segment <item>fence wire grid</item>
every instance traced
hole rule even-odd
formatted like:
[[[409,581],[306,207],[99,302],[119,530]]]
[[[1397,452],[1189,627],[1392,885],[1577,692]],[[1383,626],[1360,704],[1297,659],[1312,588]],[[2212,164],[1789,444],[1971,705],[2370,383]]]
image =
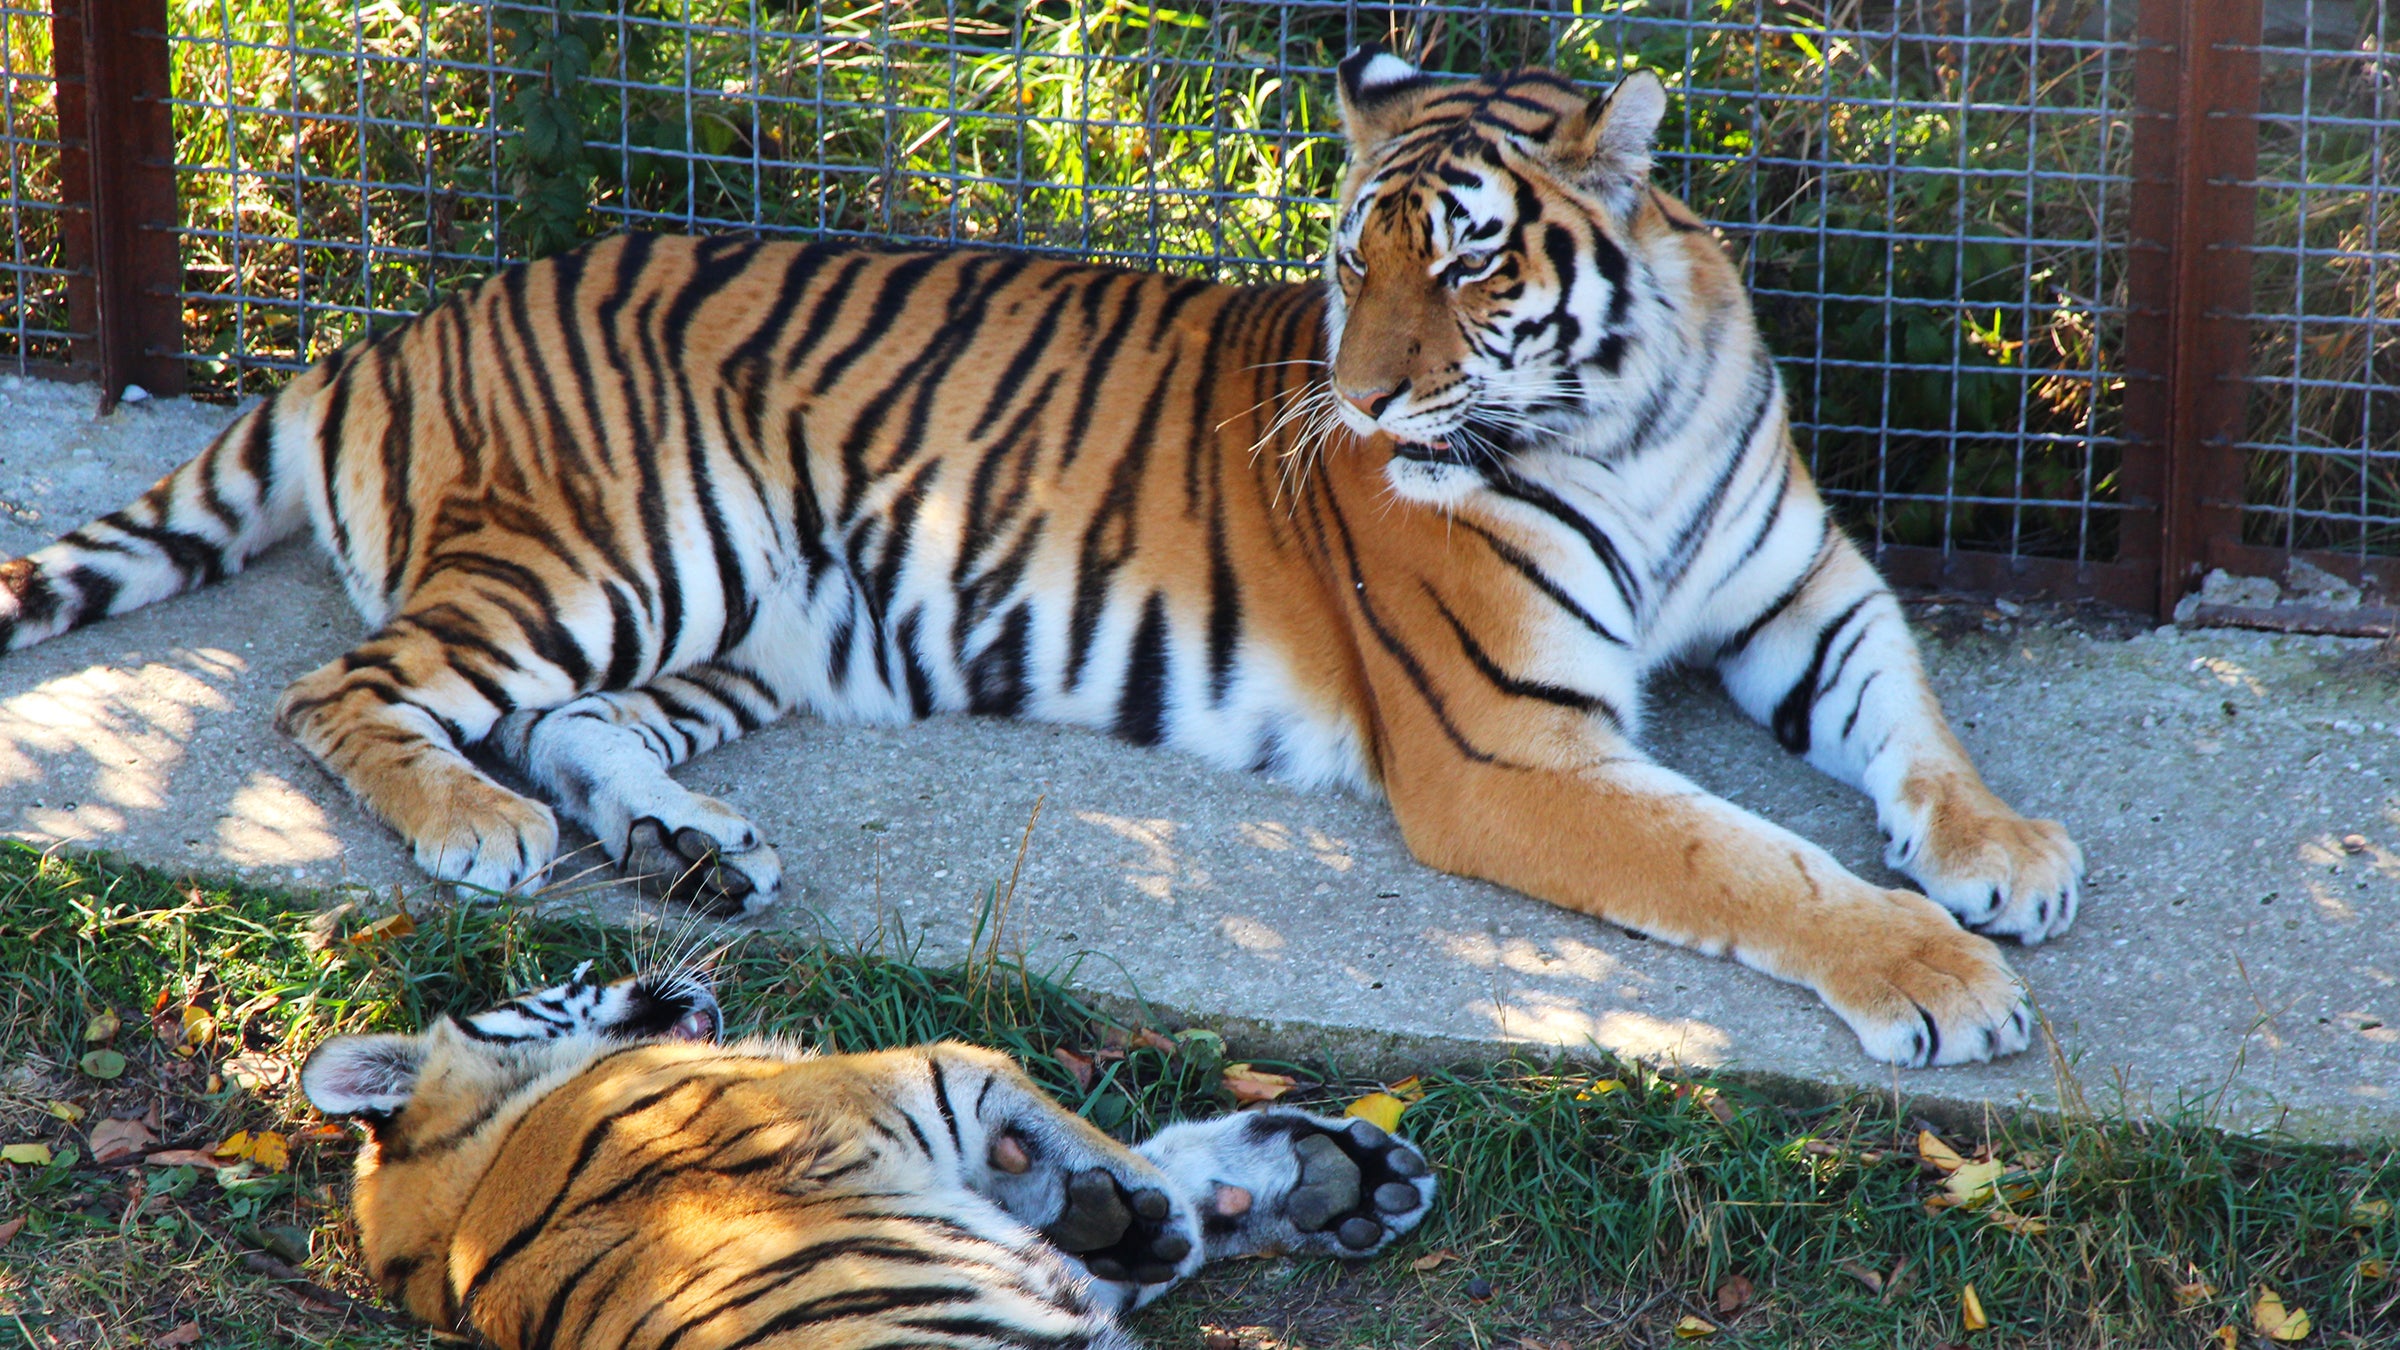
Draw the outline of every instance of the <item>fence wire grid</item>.
[[[1663,133],[1660,179],[1718,225],[1741,260],[1771,340],[1784,358],[1801,450],[1850,526],[1874,542],[2095,563],[2118,557],[2135,0],[1628,0],[1609,6],[1557,3],[933,3],[785,0],[169,0],[185,346],[197,391],[247,393],[494,268],[620,228],[989,243],[1249,281],[1313,276],[1342,159],[1331,67],[1358,41],[1376,41],[1442,74],[1547,63],[1599,90],[1634,66],[1658,69],[1679,95]],[[2248,531],[2253,543],[2400,553],[2400,407],[2392,406],[2392,324],[2400,322],[2400,185],[2387,179],[2395,65],[2378,4],[2285,0],[2261,49],[2271,85],[2261,153]],[[45,10],[4,12],[13,342],[19,363],[52,359],[64,340]]]

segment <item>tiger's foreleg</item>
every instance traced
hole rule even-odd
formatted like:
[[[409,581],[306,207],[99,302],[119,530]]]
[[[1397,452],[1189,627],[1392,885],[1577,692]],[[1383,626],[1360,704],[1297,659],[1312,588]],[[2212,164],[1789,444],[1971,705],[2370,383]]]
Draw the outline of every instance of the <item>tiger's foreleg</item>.
[[[1719,656],[1719,669],[1734,700],[1819,770],[1864,790],[1873,800],[1888,841],[1887,863],[1918,881],[1930,897],[1975,931],[2035,944],[2067,931],[2076,918],[2085,863],[2079,848],[2057,821],[2025,819],[1989,790],[1942,715],[1895,597],[1845,537],[1833,533],[1803,583],[1773,616]]]
[[[350,652],[304,676],[286,690],[277,710],[277,725],[409,842],[419,865],[432,875],[474,891],[500,894],[538,882],[556,851],[557,825],[549,808],[501,786],[469,761],[462,749],[478,743],[509,708],[555,704],[575,692],[566,673],[529,655],[519,635],[489,633],[489,610],[469,597],[438,590],[396,617]]]
[[[553,709],[512,714],[495,728],[489,747],[599,841],[613,863],[653,892],[718,913],[758,912],[772,903],[780,885],[780,859],[750,822],[726,803],[683,787],[667,772],[692,756],[729,741],[783,714],[789,703],[773,686],[732,663],[713,663],[632,690],[589,693]]]

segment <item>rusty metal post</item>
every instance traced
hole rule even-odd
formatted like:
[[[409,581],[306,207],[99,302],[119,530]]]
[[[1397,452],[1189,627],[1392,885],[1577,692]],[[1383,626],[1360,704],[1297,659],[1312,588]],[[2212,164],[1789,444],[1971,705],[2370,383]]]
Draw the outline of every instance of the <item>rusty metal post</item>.
[[[74,344],[75,364],[100,379],[104,414],[131,383],[157,394],[181,393],[186,383],[181,347],[178,247],[166,0],[53,0],[52,19],[63,198],[68,207],[65,262],[78,273],[70,282],[70,324],[81,337]]]
[[[2239,540],[2246,477],[2242,453],[2249,329],[2241,315],[2250,310],[2260,74],[2262,0],[2142,0],[2138,17],[2128,286],[2125,497],[2130,506],[2122,556],[2157,561],[2157,604],[2162,619],[2201,578],[2211,538]]]

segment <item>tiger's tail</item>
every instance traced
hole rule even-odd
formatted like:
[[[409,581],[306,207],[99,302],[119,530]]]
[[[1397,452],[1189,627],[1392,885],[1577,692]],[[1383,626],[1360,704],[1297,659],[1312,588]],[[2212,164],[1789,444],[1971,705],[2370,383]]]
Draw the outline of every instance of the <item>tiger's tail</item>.
[[[307,520],[307,484],[315,459],[311,433],[324,380],[312,371],[240,417],[193,458],[164,476],[132,504],[79,527],[29,555],[0,563],[0,652],[18,650],[100,619],[124,613],[231,575],[264,549],[295,531]]]

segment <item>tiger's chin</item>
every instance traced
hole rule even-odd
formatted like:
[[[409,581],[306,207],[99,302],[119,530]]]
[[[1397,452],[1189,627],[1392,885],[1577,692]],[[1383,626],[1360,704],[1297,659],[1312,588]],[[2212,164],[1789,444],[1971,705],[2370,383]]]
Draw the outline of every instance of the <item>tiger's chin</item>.
[[[1395,495],[1408,502],[1440,510],[1451,510],[1488,483],[1483,469],[1462,461],[1444,448],[1403,443],[1397,446],[1385,469],[1386,478]]]

